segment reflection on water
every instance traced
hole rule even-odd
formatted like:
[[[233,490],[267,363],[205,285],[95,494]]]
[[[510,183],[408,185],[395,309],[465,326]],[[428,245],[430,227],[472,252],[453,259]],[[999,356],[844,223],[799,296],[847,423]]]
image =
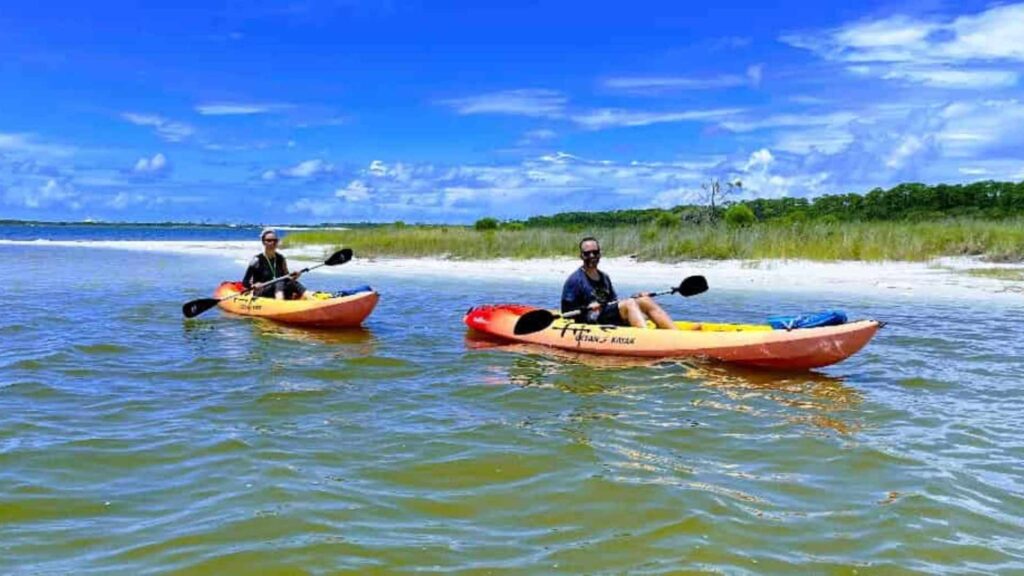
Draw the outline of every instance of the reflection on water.
[[[373,354],[376,339],[371,331],[365,327],[347,328],[331,328],[297,327],[282,324],[261,318],[253,318],[252,322],[253,330],[258,336],[277,338],[301,343],[351,347],[353,351],[365,355]]]
[[[761,370],[708,361],[595,355],[530,344],[501,342],[471,333],[466,335],[466,346],[473,350],[499,350],[517,355],[508,368],[507,383],[524,387],[553,387],[572,394],[627,394],[636,386],[635,378],[616,378],[632,371],[644,371],[640,379],[650,385],[703,386],[716,390],[718,396],[694,400],[694,405],[740,412],[764,412],[755,407],[755,401],[766,400],[788,410],[782,417],[790,422],[807,424],[845,434],[858,430],[858,425],[847,416],[864,401],[861,393],[844,383],[843,378],[813,371],[788,372],[773,370]],[[492,383],[502,383],[499,378],[492,378]]]
[[[841,434],[848,434],[857,430],[858,426],[853,421],[842,418],[843,413],[855,410],[863,403],[863,396],[856,389],[844,384],[843,378],[812,371],[790,373],[758,370],[715,363],[690,365],[687,376],[694,381],[713,388],[731,400],[733,404],[717,403],[720,408],[750,410],[751,400],[757,398],[771,401],[795,411],[785,417],[792,422],[810,424],[817,427],[830,429]],[[708,404],[715,404],[715,400],[707,400]]]

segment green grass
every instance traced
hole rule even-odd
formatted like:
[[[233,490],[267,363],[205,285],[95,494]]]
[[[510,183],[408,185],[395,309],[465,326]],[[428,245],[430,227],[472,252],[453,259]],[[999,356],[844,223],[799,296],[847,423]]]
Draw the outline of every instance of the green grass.
[[[731,228],[727,226],[680,226],[665,228],[652,225],[628,226],[579,231],[549,228],[517,230],[477,231],[469,227],[383,226],[359,229],[292,232],[285,237],[283,246],[318,245],[351,247],[362,257],[400,256],[405,257],[438,256],[461,259],[524,258],[575,256],[578,239],[586,235],[597,235],[607,256],[634,255],[637,259],[668,262],[689,259],[746,259],[751,260],[785,258],[824,261],[856,260],[873,261],[925,261],[939,256],[976,255],[995,261],[1024,261],[1024,219],[999,221],[959,220],[914,223],[898,222],[812,223],[787,225],[759,224],[743,228]]]
[[[1011,281],[1024,282],[1024,269],[1020,268],[974,268],[965,271],[968,275],[980,277]]]

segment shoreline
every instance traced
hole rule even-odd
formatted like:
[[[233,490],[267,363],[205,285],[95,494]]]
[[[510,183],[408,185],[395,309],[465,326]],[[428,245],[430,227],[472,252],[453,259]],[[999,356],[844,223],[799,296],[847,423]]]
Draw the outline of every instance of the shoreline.
[[[875,262],[859,261],[826,262],[806,260],[693,260],[674,263],[638,262],[629,257],[603,258],[601,266],[620,285],[642,284],[654,289],[662,284],[671,285],[690,274],[704,274],[715,289],[732,290],[850,294],[904,298],[941,298],[997,301],[1024,306],[1024,274],[1017,279],[973,273],[967,271],[1008,271],[1013,278],[1024,266],[986,262],[977,258],[963,257],[939,258],[927,263],[892,261]],[[473,279],[494,279],[496,270],[505,277],[528,283],[561,283],[580,262],[575,258],[459,260],[440,257],[413,258],[403,257],[361,258],[357,255],[343,270],[320,269],[319,273],[350,275],[354,272],[403,276],[437,276]],[[252,241],[182,241],[0,240],[0,246],[72,247],[212,256],[231,259],[243,266],[260,248]],[[331,249],[324,246],[303,246],[281,251],[294,262],[315,263]]]

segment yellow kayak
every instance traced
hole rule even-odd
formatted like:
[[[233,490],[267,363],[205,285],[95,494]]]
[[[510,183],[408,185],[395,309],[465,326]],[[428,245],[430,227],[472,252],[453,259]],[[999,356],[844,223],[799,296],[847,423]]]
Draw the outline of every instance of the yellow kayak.
[[[677,330],[625,327],[578,323],[563,319],[556,320],[543,330],[528,334],[515,334],[514,328],[520,317],[537,308],[523,305],[489,305],[469,309],[463,322],[475,331],[508,340],[596,354],[647,357],[703,357],[746,366],[800,370],[827,366],[846,359],[864,347],[872,338],[882,323],[874,320],[862,320],[839,325],[814,328],[776,329],[766,324],[730,324],[695,322],[676,322]]]
[[[379,294],[375,291],[369,290],[346,296],[337,297],[327,293],[314,293],[313,298],[300,300],[279,300],[271,298],[253,297],[249,294],[231,298],[232,294],[238,294],[244,290],[239,282],[223,282],[214,293],[216,299],[226,298],[217,304],[225,311],[240,315],[261,317],[288,324],[309,326],[332,327],[357,327],[371,314],[379,300]]]

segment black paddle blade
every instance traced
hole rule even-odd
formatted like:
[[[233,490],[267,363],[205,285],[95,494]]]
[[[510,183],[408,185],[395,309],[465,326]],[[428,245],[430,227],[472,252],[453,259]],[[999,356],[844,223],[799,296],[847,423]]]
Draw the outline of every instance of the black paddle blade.
[[[348,248],[344,248],[331,255],[325,262],[326,265],[333,266],[346,263],[353,257],[353,251]]]
[[[695,276],[691,276],[684,279],[676,290],[676,292],[685,297],[693,296],[707,291],[709,287],[705,277],[700,275]]]
[[[214,307],[218,304],[219,300],[210,298],[192,300],[183,305],[182,310],[183,313],[186,318],[192,318]]]
[[[545,309],[537,309],[523,314],[517,321],[513,331],[515,335],[522,335],[534,333],[547,328],[558,316]]]

